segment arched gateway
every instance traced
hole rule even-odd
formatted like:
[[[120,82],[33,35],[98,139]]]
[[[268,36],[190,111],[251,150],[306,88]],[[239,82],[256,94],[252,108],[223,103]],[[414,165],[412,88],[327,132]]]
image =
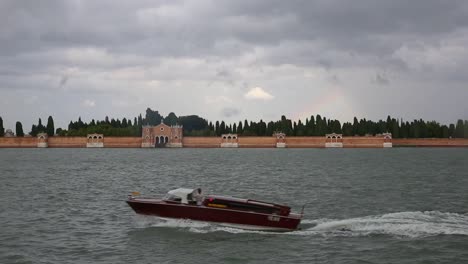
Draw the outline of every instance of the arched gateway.
[[[177,125],[169,126],[165,124],[161,120],[161,124],[155,126],[151,126],[147,125],[142,127],[142,143],[141,148],[161,147],[182,147],[182,139],[183,135],[182,126]]]

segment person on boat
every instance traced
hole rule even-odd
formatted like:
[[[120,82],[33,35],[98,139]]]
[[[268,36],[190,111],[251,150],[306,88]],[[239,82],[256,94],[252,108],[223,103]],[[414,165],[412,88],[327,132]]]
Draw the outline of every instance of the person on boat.
[[[202,192],[201,188],[198,188],[195,192],[193,196],[193,199],[197,202],[195,203],[199,206],[202,205],[203,199],[204,198]]]

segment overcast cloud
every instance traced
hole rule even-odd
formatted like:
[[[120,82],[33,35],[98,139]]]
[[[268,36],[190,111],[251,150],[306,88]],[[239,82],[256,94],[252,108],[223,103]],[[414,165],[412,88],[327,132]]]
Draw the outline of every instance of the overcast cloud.
[[[45,120],[52,114],[58,126],[66,127],[70,120],[104,119],[106,115],[117,118],[137,116],[149,107],[166,115],[172,111],[179,115],[197,114],[213,121],[222,119],[228,122],[243,120],[277,120],[283,114],[296,120],[319,114],[349,122],[355,116],[378,120],[390,115],[407,120],[418,118],[448,123],[460,118],[468,119],[468,2],[463,0],[378,1],[372,0],[349,1],[345,0],[269,1],[51,1],[2,1],[0,5],[0,114],[7,128],[13,128],[15,121],[22,121],[26,132],[39,117]]]

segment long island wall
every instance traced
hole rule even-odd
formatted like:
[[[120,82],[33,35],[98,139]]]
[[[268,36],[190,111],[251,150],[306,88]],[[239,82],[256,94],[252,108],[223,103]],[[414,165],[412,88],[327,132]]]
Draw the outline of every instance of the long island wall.
[[[283,136],[275,137],[245,137],[234,135],[224,135],[221,137],[182,137],[181,144],[177,147],[192,148],[216,148],[225,147],[248,148],[322,148],[330,147],[347,148],[373,148],[396,147],[468,147],[468,139],[441,139],[437,138],[413,139],[395,139],[380,137],[343,137],[340,135],[333,135],[325,137],[287,137]],[[162,147],[165,145],[144,145],[142,137],[106,137],[92,134],[87,137],[48,137],[43,135],[39,137],[0,137],[0,148],[35,148],[39,147],[58,148],[84,148],[88,147],[121,148]]]

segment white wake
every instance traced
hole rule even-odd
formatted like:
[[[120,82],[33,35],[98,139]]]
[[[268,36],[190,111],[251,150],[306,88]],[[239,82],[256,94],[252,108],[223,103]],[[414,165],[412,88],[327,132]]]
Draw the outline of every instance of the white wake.
[[[150,217],[139,218],[137,222],[139,227],[150,227],[173,228],[183,229],[195,233],[225,232],[234,234],[251,233],[267,235],[289,235],[312,236],[359,236],[382,235],[388,235],[400,237],[409,237],[414,238],[441,235],[459,235],[468,236],[468,214],[451,213],[435,211],[427,211],[423,212],[417,211],[415,212],[401,212],[339,220],[335,219],[305,219],[301,221],[301,229],[294,231],[282,233],[272,232],[246,230],[221,226],[216,224],[186,220],[176,220],[174,219],[166,220]]]

